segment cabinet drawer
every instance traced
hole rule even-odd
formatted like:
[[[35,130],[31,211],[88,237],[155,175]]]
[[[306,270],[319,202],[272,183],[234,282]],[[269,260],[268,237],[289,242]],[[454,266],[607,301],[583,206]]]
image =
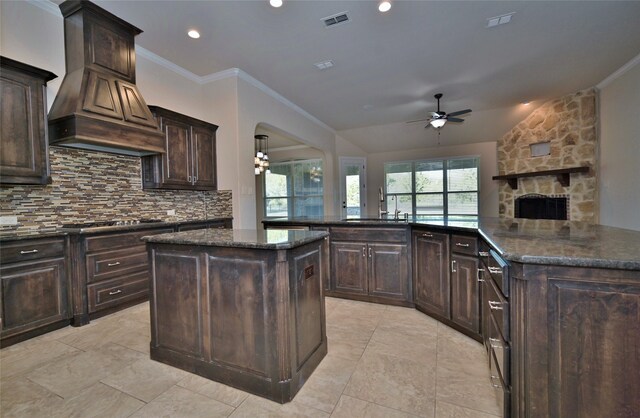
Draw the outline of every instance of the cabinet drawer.
[[[498,326],[493,315],[489,315],[489,345],[491,350],[495,356],[496,361],[496,365],[505,383],[510,385],[510,348],[508,343],[504,339],[498,329]]]
[[[490,275],[493,279],[502,293],[508,297],[509,295],[509,282],[508,265],[494,250],[490,250],[489,253],[487,269]]]
[[[506,383],[497,366],[497,360],[495,354],[491,348],[489,351],[490,373],[490,378],[491,384],[495,391],[497,401],[503,417],[510,417],[510,386]]]
[[[478,251],[478,247],[477,240],[475,237],[460,235],[451,235],[451,246],[452,252],[476,256]]]
[[[138,246],[136,247],[120,250],[96,253],[87,256],[87,282],[89,283],[117,277],[126,274],[142,270],[146,271],[148,264],[148,257],[145,246]]]
[[[140,241],[142,237],[157,234],[173,232],[173,228],[163,228],[161,229],[148,229],[131,232],[115,233],[110,233],[107,235],[89,236],[85,238],[86,246],[86,252],[88,253],[105,250],[110,250],[135,246],[144,245],[144,241]]]
[[[358,228],[332,227],[330,230],[330,236],[331,240],[342,241],[354,241],[377,242],[397,242],[402,243],[407,242],[407,230],[404,228]]]
[[[47,258],[60,257],[64,256],[64,239],[47,239],[27,240],[4,242],[0,245],[0,259],[2,264]]]
[[[126,302],[147,297],[149,290],[149,275],[147,271],[143,271],[121,278],[92,284],[87,286],[88,295],[89,313],[93,313],[100,310],[119,305]]]
[[[495,322],[495,327],[505,341],[510,341],[509,318],[509,303],[500,292],[492,279],[487,279],[488,284],[487,288],[488,292],[487,302],[489,306],[490,315]]]

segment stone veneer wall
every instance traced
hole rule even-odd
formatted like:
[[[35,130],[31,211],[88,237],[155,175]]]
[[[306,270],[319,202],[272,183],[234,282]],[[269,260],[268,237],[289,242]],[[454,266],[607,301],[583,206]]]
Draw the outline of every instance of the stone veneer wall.
[[[499,175],[585,166],[591,167],[589,173],[581,173],[571,174],[571,185],[565,188],[557,181],[556,176],[531,177],[518,179],[518,189],[513,191],[506,181],[500,181],[499,194],[499,212],[501,217],[514,218],[514,198],[531,193],[547,195],[569,195],[569,220],[583,221],[596,223],[598,215],[597,200],[596,167],[597,140],[596,131],[596,93],[593,89],[582,91],[547,102],[533,112],[498,141],[498,165]],[[530,144],[550,141],[550,156],[531,157]]]
[[[18,226],[1,226],[0,232],[15,230],[48,229],[66,223],[76,223],[88,221],[103,221],[151,218],[172,221],[232,216],[232,191],[143,190],[141,182],[141,161],[139,157],[132,157],[58,147],[50,147],[50,159],[52,184],[45,186],[12,186],[0,188],[0,215],[13,215],[18,217]],[[176,209],[176,216],[167,216],[169,209]]]

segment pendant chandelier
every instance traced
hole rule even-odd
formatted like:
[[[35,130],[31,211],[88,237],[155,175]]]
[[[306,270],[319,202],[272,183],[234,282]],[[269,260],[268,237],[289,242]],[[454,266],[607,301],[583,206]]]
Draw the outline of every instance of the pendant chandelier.
[[[271,172],[269,168],[268,145],[268,135],[254,135],[255,143],[255,149],[256,151],[254,159],[254,169],[255,175],[259,175],[265,171],[269,174]]]

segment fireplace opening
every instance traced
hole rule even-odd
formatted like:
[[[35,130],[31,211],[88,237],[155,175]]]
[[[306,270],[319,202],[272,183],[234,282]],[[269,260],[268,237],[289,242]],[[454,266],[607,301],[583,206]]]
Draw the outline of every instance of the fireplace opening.
[[[568,220],[569,200],[567,196],[548,196],[536,194],[528,194],[515,198],[514,205],[515,218],[543,219]]]

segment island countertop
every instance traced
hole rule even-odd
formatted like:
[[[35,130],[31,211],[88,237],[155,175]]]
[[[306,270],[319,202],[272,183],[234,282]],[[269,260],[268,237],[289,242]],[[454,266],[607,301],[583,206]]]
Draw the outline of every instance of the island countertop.
[[[476,232],[493,246],[502,257],[511,261],[533,264],[542,264],[582,267],[608,268],[630,270],[640,270],[640,231],[637,231],[573,221],[493,218],[471,218],[464,220],[443,218],[431,218],[409,217],[407,221],[383,220],[370,218],[358,219],[342,219],[334,217],[322,218],[286,218],[265,220],[264,223],[269,227],[281,225],[339,226],[366,227],[378,226],[383,227],[405,227],[409,228],[424,227],[447,230],[453,232]]]
[[[320,231],[290,230],[284,229],[263,230],[241,229],[202,229],[149,236],[141,238],[146,242],[172,244],[208,246],[278,250],[283,249],[291,249],[328,236],[328,232]]]

